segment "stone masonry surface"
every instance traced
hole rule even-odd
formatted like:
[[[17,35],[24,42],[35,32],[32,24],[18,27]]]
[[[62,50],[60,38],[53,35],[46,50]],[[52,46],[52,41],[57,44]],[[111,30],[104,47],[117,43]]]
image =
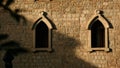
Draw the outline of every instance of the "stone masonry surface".
[[[119,22],[120,14],[120,0],[35,0],[37,1],[31,0],[14,0],[14,2],[13,3],[9,5],[9,9],[13,12],[17,9],[20,11],[17,13],[20,17],[20,21],[19,22],[15,20],[15,19],[9,11],[4,9],[0,5],[0,35],[3,34],[7,34],[9,38],[0,40],[0,45],[7,42],[12,41],[19,42],[20,46],[29,50],[29,52],[25,53],[20,53],[16,56],[12,62],[13,66],[13,68],[120,68],[120,38],[120,20]],[[103,14],[107,20],[111,23],[113,27],[109,29],[109,48],[112,50],[109,52],[101,51],[89,52],[87,51],[88,43],[88,30],[86,29],[88,21],[89,21],[94,14],[96,10],[100,10],[104,12]],[[52,44],[53,52],[49,53],[50,52],[35,52],[35,53],[31,50],[34,45],[33,42],[34,39],[33,36],[34,33],[32,29],[33,24],[41,17],[41,12],[43,11],[47,12],[47,17],[51,20],[53,24],[55,24],[56,29],[52,29]],[[1,49],[0,54],[0,68],[5,68],[3,57],[6,51]],[[8,0],[4,0],[2,1],[6,1]]]

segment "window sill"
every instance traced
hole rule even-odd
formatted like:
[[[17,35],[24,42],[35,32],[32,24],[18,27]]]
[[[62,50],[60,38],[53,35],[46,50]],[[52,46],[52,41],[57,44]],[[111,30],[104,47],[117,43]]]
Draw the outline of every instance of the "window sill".
[[[106,52],[110,51],[110,48],[91,48],[87,50],[91,52],[94,51],[106,51]]]
[[[51,48],[34,48],[33,47],[32,52],[52,52],[54,50]]]

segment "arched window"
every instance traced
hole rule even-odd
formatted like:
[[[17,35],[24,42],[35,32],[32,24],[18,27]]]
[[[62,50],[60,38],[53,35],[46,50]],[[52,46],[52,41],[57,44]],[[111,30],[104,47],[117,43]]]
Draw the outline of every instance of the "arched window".
[[[102,23],[98,20],[96,21],[95,21],[91,27],[91,42],[92,48],[103,47],[105,47],[105,29]]]
[[[33,45],[33,50],[36,51],[42,51],[40,50],[44,51],[48,50],[46,51],[51,51],[52,49],[52,45],[51,47],[52,42],[51,39],[52,41],[51,36],[53,27],[49,20],[48,21],[48,17],[47,19],[45,15],[47,14],[44,12],[42,12],[41,15],[41,17],[34,23],[32,28],[34,32],[33,33],[33,40],[34,38]]]
[[[107,22],[106,20],[103,16],[103,14],[102,16],[100,11],[96,11],[96,13],[94,17],[89,21],[87,26],[88,32],[88,51],[98,50],[102,50],[109,51],[110,50],[108,46],[108,34],[109,30],[108,30],[110,27],[109,22],[108,24],[108,20]]]
[[[35,33],[35,48],[48,48],[49,43],[48,45],[49,38],[48,35],[49,37],[48,32],[49,34],[49,30],[46,24],[42,21],[36,26]]]

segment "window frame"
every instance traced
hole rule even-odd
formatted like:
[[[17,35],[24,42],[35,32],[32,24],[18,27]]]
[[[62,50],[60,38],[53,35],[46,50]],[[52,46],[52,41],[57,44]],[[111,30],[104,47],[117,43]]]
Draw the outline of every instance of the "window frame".
[[[47,19],[45,15],[47,14],[45,12],[41,12],[41,17],[34,23],[32,28],[33,30],[33,45],[32,50],[35,51],[52,51],[52,40],[51,35],[52,37],[52,31],[53,27],[49,20]],[[35,46],[36,42],[35,44],[36,36],[35,38],[36,33],[35,35],[36,31],[35,33],[36,29],[35,31],[37,25],[42,21],[44,22],[44,25],[45,23],[48,28],[48,48],[36,48],[36,44]]]
[[[109,33],[109,29],[110,27],[107,20],[105,19],[101,13],[101,11],[97,10],[96,11],[95,15],[91,18],[87,25],[88,35],[88,51],[95,51],[93,50],[97,51],[100,50],[108,52],[109,50],[110,52],[110,49],[108,44],[109,38],[108,40],[109,35],[108,37]],[[106,32],[104,32],[105,34],[104,40],[106,41],[104,41],[105,45],[105,47],[101,47],[93,48],[92,46],[92,42],[91,38],[92,40],[91,33],[92,35],[91,31],[92,33],[91,28],[95,20],[99,20],[103,25],[105,29],[104,31]]]

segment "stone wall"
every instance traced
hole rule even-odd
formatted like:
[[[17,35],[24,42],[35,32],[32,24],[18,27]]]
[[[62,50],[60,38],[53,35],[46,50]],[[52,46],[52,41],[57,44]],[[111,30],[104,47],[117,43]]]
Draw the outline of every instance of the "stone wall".
[[[31,0],[16,0],[11,4],[9,5],[7,9],[2,6],[0,6],[0,13],[1,11],[0,18],[0,35],[2,36],[6,36],[8,37],[4,39],[0,39],[0,45],[10,42],[19,43],[19,47],[21,47],[29,51],[30,52],[17,52],[17,55],[13,56],[15,57],[13,61],[13,68],[119,68],[120,66],[120,54],[119,56],[120,48],[119,46],[120,42],[119,43],[120,39],[119,40],[120,34],[119,30],[120,22],[119,24],[120,12],[120,1],[118,0],[35,0],[37,1]],[[108,21],[112,24],[113,28],[109,28],[109,48],[112,50],[109,52],[101,51],[89,52],[87,51],[88,41],[88,30],[86,29],[88,21],[89,21],[94,14],[96,10],[101,10],[104,12],[103,14]],[[52,46],[53,50],[51,53],[47,52],[35,52],[35,53],[31,50],[34,45],[33,44],[33,32],[32,27],[35,22],[35,21],[39,19],[41,15],[40,12],[43,11],[47,12],[47,17],[55,24],[56,28],[52,30]],[[5,51],[4,48],[0,52],[0,68],[5,68],[3,58],[5,54],[6,50]],[[16,8],[20,12],[15,12]],[[6,2],[2,3],[5,4]],[[3,0],[6,1],[8,0]]]

